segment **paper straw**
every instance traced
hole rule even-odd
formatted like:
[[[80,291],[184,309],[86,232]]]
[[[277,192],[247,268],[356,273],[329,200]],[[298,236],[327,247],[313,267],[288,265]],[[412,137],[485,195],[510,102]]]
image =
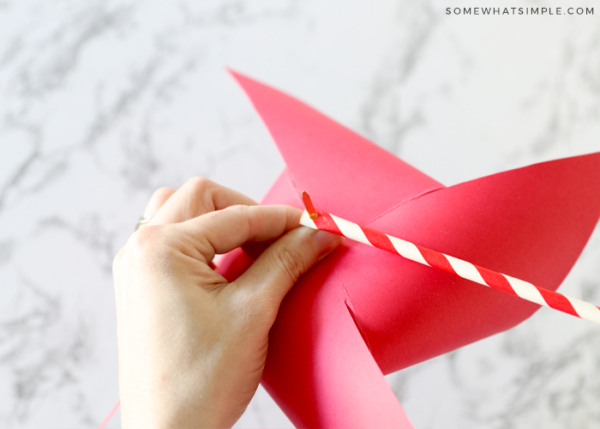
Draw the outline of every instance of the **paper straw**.
[[[302,196],[306,209],[301,217],[300,224],[315,229],[327,231],[401,256],[412,261],[448,272],[476,283],[512,294],[531,302],[558,310],[589,321],[600,324],[600,308],[589,303],[546,289],[534,285],[528,282],[478,266],[468,262],[359,225],[322,211],[315,209],[308,193],[304,192]]]

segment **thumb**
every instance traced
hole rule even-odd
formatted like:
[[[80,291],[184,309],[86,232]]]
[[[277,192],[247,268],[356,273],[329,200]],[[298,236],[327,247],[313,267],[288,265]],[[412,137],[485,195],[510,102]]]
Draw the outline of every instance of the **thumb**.
[[[299,278],[315,264],[334,250],[345,238],[325,231],[316,230],[302,226],[290,231],[276,241],[263,252],[253,264],[236,282],[243,288],[254,288],[256,293],[263,294],[269,303],[273,303],[277,308],[287,293]]]

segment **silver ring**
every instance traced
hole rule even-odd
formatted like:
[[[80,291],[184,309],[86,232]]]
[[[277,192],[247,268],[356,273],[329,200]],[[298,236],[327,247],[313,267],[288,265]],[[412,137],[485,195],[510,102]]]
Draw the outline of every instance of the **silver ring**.
[[[152,217],[153,216],[148,215],[144,215],[140,217],[137,224],[136,223],[135,231],[137,231],[140,227],[141,226],[146,224],[151,221]]]

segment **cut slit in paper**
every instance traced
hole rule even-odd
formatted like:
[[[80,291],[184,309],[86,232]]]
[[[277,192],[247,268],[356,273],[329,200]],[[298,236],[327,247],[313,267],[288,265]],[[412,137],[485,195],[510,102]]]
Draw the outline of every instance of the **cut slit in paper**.
[[[321,209],[357,223],[488,268],[556,290],[572,267],[594,228],[600,214],[600,154],[592,154],[542,163],[477,179],[448,188],[351,131],[295,99],[237,73],[232,73],[249,97],[275,141],[287,166],[263,199],[261,204],[288,204],[302,209],[301,190],[308,188]],[[270,335],[269,350],[262,383],[296,427],[412,427],[383,375],[407,367],[515,326],[540,307],[498,291],[472,285],[468,280],[413,263],[364,245],[347,241],[302,277],[284,300]],[[221,258],[218,270],[229,280],[237,278],[253,261],[239,249]]]

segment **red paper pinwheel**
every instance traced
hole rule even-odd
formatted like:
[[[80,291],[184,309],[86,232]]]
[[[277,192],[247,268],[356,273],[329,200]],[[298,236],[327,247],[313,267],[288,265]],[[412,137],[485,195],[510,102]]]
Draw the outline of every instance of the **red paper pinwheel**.
[[[267,127],[288,166],[263,198],[262,204],[288,204],[303,209],[301,193],[306,188],[320,209],[373,229],[552,290],[557,289],[581,253],[600,216],[600,153],[551,161],[484,177],[448,188],[360,136],[291,97],[234,72]],[[347,240],[341,247],[303,276],[286,297],[270,334],[269,350],[262,383],[295,425],[301,427],[387,427],[406,428],[412,426],[383,376],[510,328],[532,315],[540,306],[496,290],[484,288],[452,274],[436,270],[365,245]],[[223,257],[218,270],[231,281],[253,262],[239,249]]]

